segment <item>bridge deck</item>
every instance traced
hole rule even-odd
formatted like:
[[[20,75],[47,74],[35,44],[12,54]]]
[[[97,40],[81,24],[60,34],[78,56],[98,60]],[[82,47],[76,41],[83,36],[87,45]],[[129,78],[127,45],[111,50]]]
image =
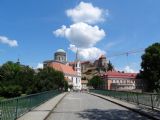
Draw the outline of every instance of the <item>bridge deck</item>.
[[[149,119],[139,114],[117,105],[105,100],[85,93],[70,93],[64,98],[52,112],[48,118],[46,119],[49,120],[147,120]]]

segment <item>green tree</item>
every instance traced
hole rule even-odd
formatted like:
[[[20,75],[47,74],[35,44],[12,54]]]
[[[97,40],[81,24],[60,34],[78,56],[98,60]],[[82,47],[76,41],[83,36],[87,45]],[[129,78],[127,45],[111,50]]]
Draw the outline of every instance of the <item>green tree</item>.
[[[63,81],[65,81],[64,78],[64,74],[63,73],[59,71],[55,71],[54,75],[54,79],[56,84],[58,88],[62,89],[64,86],[64,84],[67,84]],[[52,69],[53,69],[53,68],[52,67]]]
[[[144,80],[146,88],[146,91],[152,92],[156,91],[160,91],[160,43],[156,43],[154,44],[153,44],[147,48],[146,47],[145,52],[142,56],[142,61],[141,66],[142,68],[140,77],[141,76]]]
[[[22,87],[23,89],[22,88],[22,93],[27,94],[29,90],[30,90],[32,85],[34,81],[34,77],[35,73],[33,69],[27,66],[23,66],[23,68],[22,66],[20,70],[17,74],[15,80],[16,84]]]
[[[55,75],[55,70],[51,68],[47,67],[48,68],[40,69],[39,68],[39,72],[35,75],[35,79],[34,84],[32,87],[33,87],[32,90],[33,88],[33,93],[38,92],[46,91],[49,90],[57,88],[57,87],[55,83],[54,76],[55,78],[54,73]]]
[[[13,97],[20,96],[22,94],[26,94],[27,91],[30,87],[33,81],[34,72],[35,71],[27,66],[21,65],[19,63],[15,63],[10,61],[8,62],[7,62],[0,67],[0,77],[1,75],[0,84],[0,90],[1,90],[0,92],[1,96],[8,97]]]
[[[51,90],[54,89],[62,89],[66,86],[65,85],[67,86],[65,82],[64,81],[64,76],[62,72],[54,70],[53,68],[47,67],[43,69],[39,69],[39,72],[35,75],[35,79],[33,84],[32,87],[32,91],[29,92],[33,93],[45,91]]]
[[[22,93],[22,87],[18,85],[7,85],[9,86],[5,86],[1,87],[0,92],[1,95],[6,98],[16,97],[21,95]]]
[[[114,67],[110,61],[109,61],[107,69],[107,71],[111,71],[114,70]]]
[[[0,96],[7,97],[7,98],[19,96],[22,94],[28,94],[51,90],[56,89],[62,89],[67,90],[68,88],[68,82],[64,80],[64,76],[62,72],[58,71],[57,71],[52,68],[47,67],[47,68],[37,70],[40,71],[37,73],[31,68],[28,66],[22,65],[19,63],[15,63],[10,61],[8,62],[7,62],[1,66],[0,67]]]
[[[15,84],[16,75],[17,75],[21,68],[19,65],[10,61],[7,62],[0,67],[0,75],[2,76],[1,79],[1,83],[3,83],[3,85]]]
[[[68,91],[69,86],[67,81],[65,80],[63,80],[63,87],[65,91]]]
[[[91,79],[90,79],[88,84],[89,86],[93,86],[94,89],[100,89],[102,86],[104,82],[103,81],[100,77],[101,76],[95,76]]]

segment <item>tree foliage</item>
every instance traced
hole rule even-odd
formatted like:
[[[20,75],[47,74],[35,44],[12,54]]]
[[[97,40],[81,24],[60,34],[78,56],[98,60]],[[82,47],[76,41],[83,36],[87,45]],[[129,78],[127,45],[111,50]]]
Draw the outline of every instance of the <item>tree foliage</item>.
[[[107,69],[107,71],[111,71],[114,70],[114,67],[110,61],[109,61]]]
[[[56,89],[60,88],[61,89],[67,89],[67,84],[64,79],[64,76],[62,72],[56,71],[52,68],[46,68],[37,70],[40,72],[36,73],[34,69],[33,69],[28,66],[20,65],[20,63],[15,63],[10,61],[8,62],[7,62],[0,67],[0,96],[7,97],[7,98],[12,97],[20,96],[22,94],[29,94],[34,93]]]
[[[142,54],[142,61],[141,65],[142,69],[140,76],[144,79],[146,88],[146,91],[152,92],[155,91],[160,91],[160,43],[156,43],[152,45],[145,49],[145,52],[143,56]]]
[[[104,82],[103,81],[100,77],[101,76],[95,76],[91,79],[90,79],[88,84],[89,86],[93,86],[94,89],[100,89],[102,86]]]

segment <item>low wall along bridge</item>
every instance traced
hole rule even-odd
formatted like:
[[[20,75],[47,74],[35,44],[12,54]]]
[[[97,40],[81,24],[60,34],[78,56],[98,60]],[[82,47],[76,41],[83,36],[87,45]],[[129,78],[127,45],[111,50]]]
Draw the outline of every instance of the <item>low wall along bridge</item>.
[[[160,119],[160,95],[156,94],[145,94],[126,92],[109,91],[103,90],[92,90],[89,92],[61,92],[54,90],[55,91],[50,91],[32,95],[3,101],[0,102],[0,120],[17,120],[15,119],[22,120],[129,120],[143,120]]]

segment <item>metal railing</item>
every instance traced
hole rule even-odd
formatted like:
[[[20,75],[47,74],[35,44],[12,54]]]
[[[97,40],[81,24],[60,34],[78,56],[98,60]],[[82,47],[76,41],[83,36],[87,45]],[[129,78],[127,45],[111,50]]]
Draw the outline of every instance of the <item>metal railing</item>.
[[[144,93],[128,92],[124,91],[120,91],[106,90],[90,90],[90,92],[91,92],[104,95],[107,96],[108,96],[122,100],[126,100],[124,101],[135,103],[139,105],[144,105],[150,107],[150,108],[160,110],[160,94]]]
[[[39,105],[53,97],[57,95],[62,92],[56,90],[51,90],[53,91],[48,91],[40,93],[28,95],[28,96],[14,98],[6,100],[0,101],[0,120],[15,120],[22,115]]]

